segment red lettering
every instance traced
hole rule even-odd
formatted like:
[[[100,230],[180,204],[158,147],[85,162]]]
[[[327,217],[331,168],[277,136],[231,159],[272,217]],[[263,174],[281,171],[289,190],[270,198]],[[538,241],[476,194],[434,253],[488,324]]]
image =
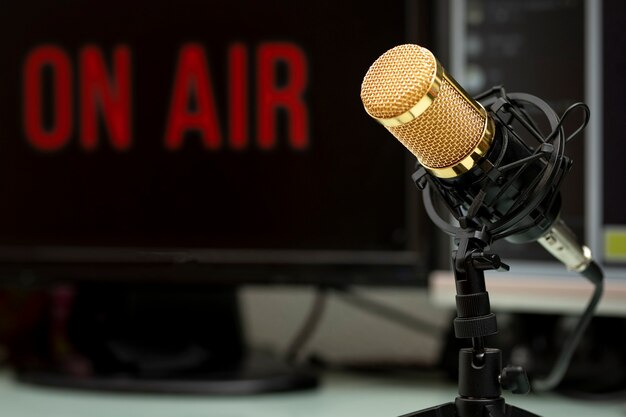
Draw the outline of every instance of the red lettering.
[[[26,58],[23,71],[24,75],[23,87],[24,91],[23,113],[24,117],[24,130],[26,138],[33,147],[41,151],[54,151],[63,148],[67,143],[72,132],[72,70],[70,60],[66,53],[59,47],[47,45],[35,48]],[[52,99],[54,116],[52,126],[48,128],[44,127],[42,103],[42,72],[45,67],[49,67],[52,71]]]
[[[270,149],[276,145],[276,110],[282,108],[287,112],[290,118],[288,137],[289,142],[294,149],[305,149],[308,145],[308,111],[302,96],[307,83],[307,66],[305,54],[299,47],[290,43],[268,43],[260,46],[258,50],[257,100],[258,145],[264,149]],[[287,67],[287,82],[282,86],[277,86],[276,64],[282,61]]]
[[[127,46],[117,46],[113,52],[112,78],[108,76],[102,52],[97,46],[87,46],[80,52],[80,93],[81,141],[84,148],[91,151],[96,148],[98,140],[98,122],[97,113],[100,108],[108,131],[111,143],[116,150],[127,150],[131,144],[131,83],[130,76],[131,72],[130,51]]]
[[[229,95],[229,130],[230,144],[233,149],[241,150],[246,147],[248,140],[248,111],[247,113],[248,105],[247,99],[248,89],[247,56],[246,47],[242,44],[233,44],[229,50]]]
[[[216,109],[206,58],[202,47],[197,44],[186,44],[181,48],[175,80],[165,136],[165,146],[172,151],[181,148],[185,133],[189,130],[196,130],[200,132],[204,144],[207,149],[218,149],[221,144],[221,137],[217,118]],[[189,100],[191,96],[195,98],[196,110],[189,110]]]

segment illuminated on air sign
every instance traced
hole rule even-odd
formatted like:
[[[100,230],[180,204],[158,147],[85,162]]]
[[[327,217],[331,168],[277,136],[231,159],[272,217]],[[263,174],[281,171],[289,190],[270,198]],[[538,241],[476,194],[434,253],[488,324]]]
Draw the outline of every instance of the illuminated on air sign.
[[[217,150],[223,147],[241,151],[251,146],[250,138],[254,136],[258,149],[273,149],[277,144],[277,111],[284,111],[288,119],[287,142],[292,149],[301,150],[309,146],[309,110],[303,96],[307,87],[308,67],[306,57],[299,45],[289,42],[268,42],[259,44],[255,52],[255,97],[251,98],[248,84],[251,56],[248,46],[241,43],[232,44],[227,50],[227,122],[225,126],[220,123],[214,92],[214,84],[204,47],[195,43],[184,44],[180,47],[168,110],[163,129],[163,145],[165,149],[176,150],[184,146],[186,132],[197,131],[206,150]],[[74,134],[84,150],[94,150],[102,138],[98,138],[98,123],[103,123],[111,147],[119,151],[132,150],[134,136],[133,125],[132,49],[125,44],[113,48],[110,68],[106,63],[102,49],[94,44],[80,48],[75,68],[66,50],[51,43],[32,48],[23,63],[23,131],[28,142],[36,150],[50,152],[61,150],[67,145]],[[256,132],[250,132],[249,108],[252,99],[256,113]],[[278,83],[278,63],[285,68],[285,81]],[[46,100],[44,91],[46,80],[50,83],[50,99]],[[47,70],[50,74],[49,79],[43,75]],[[51,115],[46,121],[45,113]]]

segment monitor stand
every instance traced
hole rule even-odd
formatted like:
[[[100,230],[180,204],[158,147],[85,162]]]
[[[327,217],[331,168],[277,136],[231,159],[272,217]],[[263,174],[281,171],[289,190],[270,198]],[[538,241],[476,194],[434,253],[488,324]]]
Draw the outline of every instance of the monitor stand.
[[[132,392],[219,394],[247,394],[305,389],[317,386],[318,380],[312,372],[294,367],[267,354],[255,353],[246,348],[242,330],[236,287],[196,286],[188,285],[172,286],[171,282],[165,285],[90,284],[71,290],[66,287],[53,292],[47,322],[34,338],[43,341],[34,353],[22,356],[18,364],[17,378],[21,381],[34,384],[72,388]]]

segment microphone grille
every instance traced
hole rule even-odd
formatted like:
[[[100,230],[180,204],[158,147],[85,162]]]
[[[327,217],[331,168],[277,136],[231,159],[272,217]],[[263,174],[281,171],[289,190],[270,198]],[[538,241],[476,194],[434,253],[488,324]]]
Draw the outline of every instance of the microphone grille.
[[[455,176],[471,168],[477,159],[484,155],[493,137],[493,122],[487,115],[485,110],[477,103],[445,72],[430,51],[417,45],[407,44],[392,48],[379,57],[371,66],[364,78],[361,89],[361,98],[367,113],[382,124],[410,151],[417,157],[421,164],[437,176],[448,177]]]
[[[486,116],[482,114],[473,106],[448,82],[442,82],[438,99],[434,101],[430,109],[420,117],[409,123],[387,129],[407,147],[420,161],[425,166],[431,168],[443,168],[451,166],[460,161],[472,152],[481,139],[485,128]]]
[[[366,110],[372,117],[385,119],[396,117],[411,109],[421,98],[425,96],[436,74],[437,61],[430,51],[417,45],[408,44],[395,47],[388,51],[378,58],[370,68],[363,80],[361,88],[361,98]]]

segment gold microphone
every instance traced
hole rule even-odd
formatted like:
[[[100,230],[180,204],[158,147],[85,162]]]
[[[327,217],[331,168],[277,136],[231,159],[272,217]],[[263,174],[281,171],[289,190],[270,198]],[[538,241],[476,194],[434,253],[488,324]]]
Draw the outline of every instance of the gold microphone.
[[[470,170],[486,153],[492,143],[495,131],[494,123],[483,107],[469,96],[443,68],[430,51],[417,45],[407,44],[392,48],[377,59],[370,68],[364,78],[361,89],[361,98],[367,113],[384,126],[408,149],[432,175],[442,178],[452,178]]]
[[[430,51],[417,45],[405,44],[393,48],[383,54],[372,64],[362,82],[361,98],[367,113],[385,127],[410,151],[415,155],[420,163],[430,174],[443,180],[455,178],[471,170],[486,156],[494,140],[495,132],[495,123],[482,106],[469,96],[443,68]],[[592,262],[591,254],[588,248],[579,244],[571,230],[560,219],[556,218],[551,224],[529,240],[536,240],[571,270],[581,272],[586,271]],[[513,235],[506,240],[515,241]]]

